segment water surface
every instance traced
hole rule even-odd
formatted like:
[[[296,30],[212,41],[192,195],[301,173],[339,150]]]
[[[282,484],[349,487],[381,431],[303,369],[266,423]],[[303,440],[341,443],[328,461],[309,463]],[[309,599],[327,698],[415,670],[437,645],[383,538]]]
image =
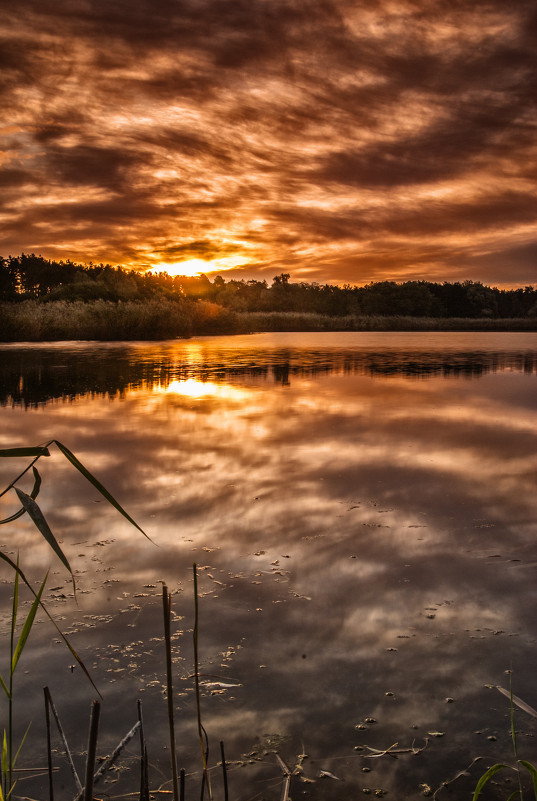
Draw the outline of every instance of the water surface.
[[[161,581],[173,590],[179,762],[192,772],[198,769],[192,674],[192,562],[199,569],[204,723],[212,743],[212,765],[218,760],[218,741],[225,739],[234,799],[279,798],[281,781],[274,749],[293,767],[301,753],[306,782],[296,778],[292,798],[351,799],[361,790],[386,790],[392,798],[422,798],[425,784],[436,790],[480,756],[484,759],[437,797],[467,794],[487,765],[509,757],[509,702],[490,685],[509,685],[505,670],[514,670],[514,692],[535,707],[537,524],[537,335],[452,333],[263,334],[159,343],[69,343],[0,347],[1,448],[57,439],[69,446],[143,526],[155,545],[131,528],[57,453],[39,463],[44,485],[38,500],[77,573],[78,605],[74,604],[68,578],[23,519],[0,530],[5,551],[20,553],[25,570],[37,581],[51,564],[48,605],[91,669],[103,696],[102,749],[112,747],[136,720],[136,698],[143,698],[154,786],[167,779]],[[85,747],[85,717],[94,693],[44,620],[35,631],[18,681],[36,741],[41,733],[40,687],[48,683],[79,751]],[[534,759],[535,720],[519,712],[522,757]],[[384,749],[394,744],[423,752],[368,760],[366,746]],[[25,465],[0,463],[3,486]],[[0,510],[5,517],[17,504],[4,496]],[[4,571],[3,608],[8,609],[10,588]],[[491,798],[505,796],[505,789],[492,789]]]

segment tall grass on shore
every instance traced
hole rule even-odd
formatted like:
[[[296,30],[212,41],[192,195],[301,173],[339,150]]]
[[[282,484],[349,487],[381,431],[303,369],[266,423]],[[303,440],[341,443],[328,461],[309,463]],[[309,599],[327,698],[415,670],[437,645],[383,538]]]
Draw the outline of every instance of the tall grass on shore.
[[[333,316],[303,312],[235,312],[211,302],[186,300],[174,301],[159,299],[145,302],[135,301],[118,302],[99,300],[84,302],[53,301],[45,303],[34,300],[0,304],[0,342],[88,340],[107,341],[159,340],[189,337],[199,335],[241,334],[274,331],[288,332],[303,331],[537,331],[537,317],[499,319],[481,318],[446,318],[364,315]]]
[[[143,302],[116,302],[100,300],[89,302],[78,301],[72,302],[60,301],[45,303],[32,300],[15,304],[5,303],[0,305],[0,342],[30,341],[96,340],[107,341],[168,339],[196,335],[222,333],[234,333],[237,327],[236,315],[216,304],[205,302],[154,300]]]
[[[439,318],[427,317],[364,315],[331,316],[314,313],[282,312],[243,312],[238,315],[241,328],[252,332],[275,331],[289,332],[296,331],[466,331],[537,331],[537,318],[507,318],[503,319],[481,318]]]

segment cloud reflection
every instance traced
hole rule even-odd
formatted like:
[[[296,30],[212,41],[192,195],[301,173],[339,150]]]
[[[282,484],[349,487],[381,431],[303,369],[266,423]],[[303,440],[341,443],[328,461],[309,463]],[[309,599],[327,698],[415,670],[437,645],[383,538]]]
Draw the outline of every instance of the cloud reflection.
[[[315,792],[334,799],[340,785],[320,786],[319,769],[341,774],[354,792],[367,785],[360,769],[365,763],[353,746],[432,741],[418,763],[395,760],[372,765],[376,786],[415,792],[418,780],[439,783],[468,765],[472,754],[509,747],[501,699],[491,702],[483,684],[502,684],[504,669],[514,667],[518,693],[533,705],[532,653],[536,633],[533,611],[537,502],[532,488],[537,440],[535,373],[498,367],[475,378],[388,376],[361,370],[310,370],[311,350],[286,384],[249,371],[246,352],[240,357],[247,368],[213,378],[222,364],[219,350],[211,363],[203,346],[200,373],[158,385],[149,382],[118,393],[81,394],[73,403],[53,401],[33,411],[9,406],[1,410],[11,442],[43,441],[52,435],[73,449],[156,540],[158,548],[137,535],[57,456],[43,463],[42,506],[73,561],[80,587],[78,609],[59,597],[69,586],[56,566],[51,601],[73,631],[73,642],[92,657],[113,714],[122,719],[121,706],[142,691],[155,732],[163,732],[160,581],[165,579],[174,592],[177,632],[178,703],[185,740],[195,718],[191,687],[192,561],[199,563],[203,672],[240,685],[216,695],[204,690],[204,714],[212,738],[225,737],[229,754],[244,754],[271,733],[284,737],[281,748],[286,759],[293,759],[302,743],[315,760],[305,773],[318,781]],[[51,558],[37,545],[31,528],[23,523],[16,534],[28,554],[30,574],[39,576]],[[85,699],[88,692],[78,676],[72,698]],[[495,732],[497,747],[474,734],[478,730]],[[65,671],[57,654],[59,668],[54,686],[60,694]],[[445,740],[431,738],[428,731],[445,731]],[[145,377],[153,375],[142,348]],[[326,364],[330,356],[323,350],[315,364]],[[295,351],[289,363],[301,362]],[[148,679],[141,691],[140,673]]]

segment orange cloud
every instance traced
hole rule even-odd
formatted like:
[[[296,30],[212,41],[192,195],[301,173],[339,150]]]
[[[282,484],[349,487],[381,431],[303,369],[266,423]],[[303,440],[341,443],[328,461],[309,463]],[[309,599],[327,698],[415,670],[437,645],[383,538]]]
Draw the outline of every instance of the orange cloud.
[[[349,0],[305,6],[242,0],[229,3],[159,0],[155,8],[134,10],[123,0],[110,4],[101,0],[75,5],[62,1],[8,0],[4,6],[4,39],[1,51],[3,127],[0,131],[1,253],[38,252],[48,257],[113,262],[142,270],[189,259],[234,259],[240,276],[270,278],[283,269],[305,280],[362,283],[381,278],[470,279],[510,286],[535,282],[537,200],[535,190],[535,48],[530,36],[536,13],[525,3],[510,8],[498,0],[464,7],[452,0],[427,4],[381,0],[362,9]]]

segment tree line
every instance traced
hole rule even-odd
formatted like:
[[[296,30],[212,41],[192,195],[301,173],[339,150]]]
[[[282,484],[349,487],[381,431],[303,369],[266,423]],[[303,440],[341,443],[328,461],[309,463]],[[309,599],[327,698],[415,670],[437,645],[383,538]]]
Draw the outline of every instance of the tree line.
[[[106,300],[116,302],[164,299],[178,302],[204,300],[237,312],[291,312],[314,313],[331,316],[366,315],[450,318],[512,318],[537,317],[537,289],[531,287],[503,290],[473,281],[437,283],[423,280],[398,283],[394,281],[372,282],[364,286],[338,285],[292,281],[288,272],[275,276],[271,285],[264,280],[225,279],[218,274],[212,281],[205,275],[195,277],[171,276],[167,273],[138,273],[119,266],[87,264],[48,260],[41,256],[23,254],[16,257],[0,258],[0,302],[14,303],[34,298],[41,302]]]

